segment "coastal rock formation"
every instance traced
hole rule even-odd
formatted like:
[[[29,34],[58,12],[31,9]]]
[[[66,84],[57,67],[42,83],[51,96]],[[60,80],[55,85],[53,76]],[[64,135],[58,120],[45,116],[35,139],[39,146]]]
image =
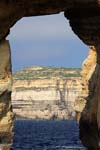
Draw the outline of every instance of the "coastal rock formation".
[[[11,70],[10,51],[9,42],[7,41],[2,41],[2,43],[0,45],[0,71],[1,69],[0,76],[0,144],[6,144],[4,143],[9,144],[7,145],[2,145],[2,146],[0,145],[0,150],[3,146],[3,148],[8,149],[9,149],[9,145],[10,143],[11,145],[13,134],[13,114],[11,108],[11,88],[12,84],[11,77]]]
[[[43,67],[31,67],[18,71],[14,74],[14,79],[12,97],[12,101],[14,112],[16,115],[21,117],[33,119],[70,119],[75,117],[74,104],[76,99],[81,92],[81,82],[80,69],[71,69],[63,68]]]
[[[90,149],[99,149],[100,145],[99,137],[100,119],[100,114],[99,99],[100,81],[100,68],[99,64],[96,63],[97,57],[97,55],[94,47],[91,47],[91,49],[88,57],[85,61],[83,65],[83,76],[84,82],[85,84],[83,86],[83,91],[86,95],[83,98],[85,102],[86,100],[86,105],[82,112],[80,122],[80,137],[83,142],[84,145]],[[84,87],[85,86],[85,89]]]
[[[90,47],[90,49],[89,54],[87,58],[84,62],[82,68],[82,73],[81,71],[82,77],[82,91],[77,101],[76,102],[76,109],[78,112],[80,116],[79,115],[80,121],[80,138],[85,146],[89,148],[89,150],[92,149],[99,149],[99,135],[100,121],[100,117],[99,98],[100,80],[99,74],[100,72],[100,68],[99,64],[96,63],[97,58],[97,54],[95,48],[96,47]],[[82,102],[82,104],[80,108],[79,107]],[[81,119],[80,117],[81,115]]]
[[[92,75],[95,69],[96,65],[96,52],[94,47],[92,46],[91,45],[88,56],[84,62],[83,62],[81,74],[82,80],[82,84],[81,82],[82,86],[82,91],[81,93],[77,99],[75,103],[75,110],[79,116],[78,116],[79,118],[77,119],[80,119],[81,113],[83,110],[86,104],[88,95],[89,95],[90,90],[91,90],[92,95],[93,94],[92,89],[93,91],[93,86],[92,88],[91,86],[89,90],[89,83],[91,79],[91,82],[93,84],[92,82],[95,82],[93,81],[92,80]]]
[[[13,117],[10,105],[10,99],[11,95],[9,91],[9,86],[8,82],[10,82],[11,76],[9,76],[8,80],[4,80],[7,74],[8,76],[10,71],[10,69],[5,70],[10,66],[10,61],[7,61],[9,56],[9,52],[8,54],[5,47],[3,50],[3,48],[5,44],[5,40],[10,31],[10,29],[17,21],[23,17],[34,16],[53,14],[58,14],[56,13],[64,12],[66,18],[70,19],[70,24],[72,28],[72,29],[79,38],[88,45],[90,46],[94,46],[96,50],[97,56],[97,61],[96,68],[93,67],[93,73],[89,79],[89,83],[87,80],[87,84],[89,96],[86,96],[86,106],[82,114],[82,116],[80,122],[80,132],[83,133],[82,130],[84,126],[84,133],[88,133],[86,132],[89,131],[89,134],[81,134],[81,138],[83,142],[86,146],[90,148],[89,145],[91,146],[91,149],[100,149],[100,134],[99,130],[100,122],[99,115],[98,115],[100,110],[99,105],[99,83],[100,83],[99,79],[100,51],[100,12],[100,0],[62,0],[10,0],[1,0],[0,3],[0,59],[0,82],[3,82],[3,90],[2,88],[2,84],[0,84],[1,93],[1,99],[0,103],[2,106],[2,102],[6,103],[6,107],[0,107],[3,108],[3,113],[1,113],[1,120],[0,122],[4,122],[0,124],[2,127],[0,127],[2,134],[0,134],[0,138],[1,144],[6,143],[4,144],[8,143],[13,140],[12,139],[11,137],[9,141],[9,132],[11,136],[13,133],[11,128],[12,128]],[[6,125],[6,131],[2,128]],[[87,126],[92,128],[89,129],[91,130],[87,130]],[[85,113],[87,117],[87,119],[86,120],[84,116]],[[6,122],[2,120],[12,120]],[[93,136],[92,140],[88,140],[92,137]],[[9,62],[7,64],[3,63],[5,62]],[[4,59],[1,58],[2,54]],[[4,51],[4,54],[1,52]],[[91,65],[92,61],[90,61]],[[89,69],[91,70],[90,66]],[[93,89],[89,88],[92,87]],[[87,113],[90,112],[92,113]],[[86,143],[87,140],[87,145]]]

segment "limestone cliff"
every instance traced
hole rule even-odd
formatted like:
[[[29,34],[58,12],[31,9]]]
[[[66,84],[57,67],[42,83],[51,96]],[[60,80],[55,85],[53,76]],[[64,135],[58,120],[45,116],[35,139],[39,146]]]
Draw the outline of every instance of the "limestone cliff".
[[[16,112],[17,116],[19,116],[27,118],[38,119],[66,119],[75,117],[75,113],[74,108],[75,99],[77,98],[81,91],[81,82],[80,69],[70,69],[62,68],[42,67],[31,67],[23,70],[19,71],[14,74],[14,80],[12,98],[12,102],[15,114]]]
[[[98,150],[100,146],[99,143],[100,143],[99,139],[99,135],[100,119],[100,114],[99,99],[100,91],[99,93],[100,87],[100,66],[96,63],[97,57],[96,50],[95,52],[95,47],[90,47],[90,51],[88,56],[86,60],[84,61],[82,69],[82,90],[81,97],[79,97],[79,101],[82,97],[83,104],[84,103],[83,107],[79,111],[83,113],[81,113],[80,126],[80,137],[84,145],[90,149],[96,149]]]
[[[13,137],[13,120],[14,116],[11,108],[11,88],[12,84],[11,75],[11,68],[10,55],[10,51],[9,42],[7,41],[2,41],[2,44],[0,46],[0,71],[1,69],[0,76],[0,144],[1,144],[2,142],[2,146],[5,142],[6,143],[8,144],[5,148],[5,144],[3,147],[4,148],[7,149],[8,148],[9,150],[9,143],[10,145]],[[1,149],[1,145],[0,146],[0,150]]]
[[[83,62],[81,74],[82,78],[82,91],[75,103],[75,111],[79,113],[80,115],[83,110],[85,106],[87,101],[87,97],[88,97],[90,91],[89,90],[89,82],[91,79],[91,78],[96,66],[96,52],[94,47],[92,46],[91,45],[88,56],[84,62]],[[90,87],[91,92],[92,94],[93,87]],[[94,84],[93,82],[95,81],[90,82],[93,84]]]

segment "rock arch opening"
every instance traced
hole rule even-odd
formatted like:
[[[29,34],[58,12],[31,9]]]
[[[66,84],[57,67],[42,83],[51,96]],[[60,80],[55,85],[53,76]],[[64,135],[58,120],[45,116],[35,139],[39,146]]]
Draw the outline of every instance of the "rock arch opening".
[[[52,37],[54,36],[54,40],[53,38],[51,43],[49,44],[48,40],[46,44],[45,40],[44,43],[45,44],[49,45],[51,44],[52,46],[51,46],[45,47],[45,53],[46,53],[47,49],[46,48],[48,48],[50,50],[47,52],[51,51],[53,47],[57,49],[56,50],[56,52],[51,53],[51,55],[53,58],[53,56],[55,53],[54,62],[57,58],[58,56],[59,60],[58,62],[57,60],[56,66],[59,61],[62,62],[64,61],[63,57],[60,57],[62,53],[63,55],[63,52],[65,56],[66,51],[69,50],[70,55],[73,56],[73,54],[74,53],[70,53],[70,49],[73,48],[69,46],[71,45],[75,48],[75,44],[73,41],[73,45],[69,38],[72,38],[69,33],[69,27],[67,31],[68,32],[64,31],[64,37],[61,33],[62,30],[61,29],[62,27],[61,26],[62,20],[61,18],[61,24],[60,22],[59,26],[57,30],[57,24],[59,21],[59,16],[58,18],[58,22],[56,22],[56,26],[54,30],[53,29],[53,27],[50,29],[49,34],[54,34]],[[27,50],[28,52],[27,54],[26,52],[26,58],[28,57],[30,46],[31,44],[27,46],[24,44],[30,39],[24,39],[25,35],[23,36],[24,33],[20,35],[23,37],[17,37],[18,36],[18,32],[17,35],[16,34],[14,38],[13,36],[13,41],[11,38],[11,42],[13,42],[15,41],[15,47],[13,47],[13,43],[12,43],[11,47],[12,51],[12,53],[14,52],[17,58],[18,62],[16,62],[17,65],[21,63],[21,59],[23,59],[23,54],[25,54],[25,52],[23,51]],[[5,126],[8,126],[9,123],[10,131],[9,129],[9,133],[7,136],[6,130],[3,134],[2,132],[2,135],[5,135],[1,138],[5,139],[4,144],[6,140],[10,134],[10,132],[12,137],[12,133],[13,125],[12,121],[13,115],[11,110],[10,115],[8,111],[7,118],[7,120],[8,124],[5,124]],[[60,87],[57,88],[57,92],[59,96],[61,101],[62,101],[62,99],[70,97],[72,93],[72,96],[74,91],[71,93],[68,91],[67,93],[67,95],[64,96],[65,88],[65,81],[64,79],[64,83],[60,83],[60,82],[58,83],[63,85],[59,85],[60,86],[64,85],[62,86],[64,87],[60,89]],[[9,66],[6,66],[9,73],[9,74],[8,78],[11,74],[11,72],[9,72],[9,68],[11,71],[10,65],[9,67],[10,59],[10,54],[7,60],[8,64],[7,65]],[[7,53],[9,50],[9,44],[6,42],[3,43],[5,49],[6,47],[7,49]],[[82,44],[82,43],[78,46],[76,46],[77,48],[77,50],[86,48]],[[24,46],[24,48],[22,46],[19,50],[19,47],[17,47],[17,44],[23,44]],[[72,60],[69,62],[73,62],[73,64],[70,65],[72,65],[71,68],[73,68],[74,60],[73,60],[74,58],[72,57]],[[43,40],[44,33],[43,32],[40,39]],[[33,41],[32,42],[35,40],[36,36],[37,36],[37,44],[38,42],[38,36],[36,34],[35,37]],[[74,84],[73,81],[69,81],[69,84],[72,83],[71,86]],[[67,35],[68,33],[68,41],[66,41],[67,37],[66,38],[65,34]],[[7,81],[7,85],[8,87],[8,82],[10,82],[10,81],[9,77]],[[9,96],[11,89],[8,89],[9,92],[7,93]],[[68,103],[65,101],[63,100],[63,104],[65,105],[65,102],[66,102],[66,106],[67,104]],[[61,115],[66,118],[63,113],[61,111]],[[33,54],[30,55],[31,56],[33,55],[33,57],[36,50],[34,50]],[[67,28],[65,22],[64,26],[62,23],[62,26],[63,26]],[[60,46],[60,39],[61,41],[63,46]],[[19,51],[20,52],[19,53],[17,57],[17,53],[16,55],[17,51]],[[14,58],[12,64],[12,66],[14,62],[16,58]],[[52,58],[48,61],[50,62],[48,63],[52,62]],[[31,52],[36,48],[32,47],[32,51]],[[80,58],[79,53],[77,53],[76,55],[78,54],[79,59]],[[18,38],[19,38],[19,43],[17,43],[18,41],[17,42]],[[55,46],[58,42],[58,46],[57,47]],[[8,121],[8,119],[11,119],[11,122]],[[31,33],[32,27],[28,29],[31,29],[30,32]],[[46,26],[44,29],[44,31],[45,33]],[[20,38],[22,38],[22,43],[21,42]],[[48,58],[50,57],[50,53],[47,58]],[[34,61],[35,57],[31,60]],[[47,39],[47,37],[46,36],[45,39],[46,41]],[[73,39],[74,41],[76,37],[74,37]],[[68,61],[67,64],[64,65],[67,67]],[[63,65],[64,64],[59,65],[62,67]],[[10,108],[10,104],[11,105],[9,101],[9,106]],[[21,31],[23,29],[20,29],[20,33]],[[78,43],[76,39],[76,44]],[[63,44],[63,40],[64,38],[64,42]],[[25,49],[26,47],[29,49]],[[9,138],[8,142],[9,144],[9,140],[10,140]],[[55,49],[53,49],[54,52],[55,50]],[[36,53],[39,54],[40,52]],[[40,57],[42,54],[41,52]],[[28,33],[28,32],[29,31],[25,32]],[[81,44],[82,46],[82,47],[80,46]],[[22,55],[22,57],[19,56]],[[34,62],[31,63],[33,63],[34,66]],[[51,67],[53,65],[52,63]],[[68,68],[70,66],[69,64]],[[19,66],[18,66],[19,68],[21,67]],[[69,90],[69,86],[68,89],[66,89]],[[78,95],[76,94],[75,94],[76,96]],[[6,104],[7,106],[8,104],[8,103]],[[55,44],[54,42],[55,39]],[[67,47],[68,44],[68,49]],[[63,50],[64,52],[61,51]],[[13,54],[12,57],[13,59]],[[27,30],[26,28],[25,30]],[[53,32],[51,31],[53,30]],[[58,37],[58,41],[57,39]],[[5,63],[4,65],[6,65]],[[4,117],[3,119],[5,119]],[[40,26],[41,28],[41,25]],[[33,27],[34,29],[34,26]],[[48,31],[48,28],[47,29]],[[40,32],[39,33],[40,35]],[[55,31],[55,34],[54,33]],[[31,38],[32,40],[32,37]],[[33,45],[34,47],[34,44]],[[74,56],[75,58],[75,55]],[[65,57],[66,59],[66,56]],[[41,66],[41,63],[40,64]],[[15,69],[16,71],[16,68]],[[71,90],[71,87],[70,88]],[[61,90],[62,89],[64,90]],[[68,94],[69,93],[69,96]]]
[[[12,112],[11,101],[11,67],[10,50],[8,41],[4,40],[9,33],[10,29],[17,21],[23,17],[55,14],[62,12],[65,12],[65,17],[69,19],[70,20],[70,24],[73,30],[78,36],[81,39],[88,45],[93,46],[94,53],[92,59],[92,61],[88,61],[88,62],[89,63],[84,65],[85,69],[88,70],[89,68],[89,72],[87,71],[84,74],[84,80],[85,84],[86,88],[84,88],[85,94],[84,98],[86,102],[86,106],[82,114],[81,120],[80,123],[80,133],[83,144],[90,149],[100,149],[100,136],[99,132],[100,124],[99,113],[100,115],[99,106],[99,95],[100,72],[99,74],[100,66],[100,36],[99,32],[100,26],[100,17],[99,13],[100,9],[100,4],[99,0],[80,0],[74,0],[70,1],[64,0],[63,2],[60,0],[48,1],[50,0],[42,0],[40,1],[36,0],[32,1],[20,0],[20,2],[17,0],[12,1],[10,0],[1,0],[0,3],[0,63],[0,71],[1,69],[0,76],[0,104],[1,108],[0,113],[0,137],[1,147],[3,146],[4,147],[0,149],[5,149],[4,143],[8,143],[8,149],[10,149],[10,143],[12,143],[13,133],[13,121],[14,117]],[[88,130],[88,135],[87,133]]]
[[[26,93],[26,100],[30,101],[29,105],[36,101],[36,94],[38,98],[40,96],[39,95],[43,94],[43,88],[47,88],[49,87],[48,91],[44,90],[44,95],[49,95],[42,100],[46,101],[44,100],[49,99],[50,96],[52,100],[52,92],[54,93],[53,98],[53,100],[63,101],[61,102],[64,105],[65,115],[63,111],[59,112],[62,113],[62,118],[66,118],[68,117],[66,113],[73,114],[72,117],[74,117],[74,103],[75,97],[77,97],[80,92],[81,84],[80,80],[81,80],[79,76],[79,82],[78,84],[77,74],[76,72],[75,75],[75,80],[74,77],[73,78],[74,74],[72,76],[73,79],[69,79],[69,81],[68,81],[67,73],[64,78],[64,76],[63,71],[68,70],[66,69],[64,70],[63,67],[69,68],[73,68],[74,69],[69,69],[71,72],[76,71],[77,73],[78,68],[80,67],[83,60],[86,56],[87,50],[88,49],[73,33],[70,27],[68,22],[64,17],[63,13],[60,13],[62,14],[43,17],[35,17],[27,19],[27,18],[21,20],[18,25],[15,25],[14,29],[11,29],[10,37],[7,38],[10,39],[12,52],[12,56],[13,62],[12,60],[13,70],[15,70],[19,69],[23,66],[37,66],[35,65],[42,66],[56,66],[56,67],[51,70],[55,72],[55,73],[48,78],[49,81],[51,77],[52,82],[54,82],[54,86],[53,83],[54,89],[50,88],[49,86],[49,82],[44,80],[44,82],[47,82],[47,87],[43,87],[43,79],[44,78],[45,80],[47,77],[39,77],[42,78],[39,82],[42,82],[42,83],[39,87],[35,87],[36,85],[32,86],[31,83],[35,85],[34,79],[37,78],[39,79],[37,76],[32,78],[30,77],[30,79],[24,76],[33,76],[32,75],[32,68],[31,71],[31,75],[29,75],[29,71],[28,69],[27,74],[19,74],[18,76],[21,76],[21,80],[20,77],[19,77],[19,82],[18,78],[14,80],[17,80],[15,84],[14,93],[15,97],[13,96],[13,100],[16,99],[16,101],[14,101],[15,111],[20,116],[21,114],[22,109],[23,111],[23,116],[27,118],[28,109],[30,110],[31,109],[26,107],[27,111],[26,112],[24,107],[25,97],[23,97]],[[39,118],[38,114],[39,116],[40,109],[37,113],[33,112],[33,118],[37,116],[37,118]],[[59,70],[60,74],[57,74],[55,70],[57,66],[63,68]],[[48,74],[49,68],[49,67],[45,68],[42,69],[44,69],[46,74]],[[34,88],[38,90],[41,88],[42,89],[40,93],[35,91]],[[31,116],[29,116],[30,120],[32,118],[32,112],[28,111]],[[84,49],[83,56],[81,54],[81,50],[79,49]],[[74,83],[74,79],[76,83],[77,88],[75,88]],[[65,108],[66,106],[67,108],[70,102],[70,109]],[[38,72],[43,72],[37,68]],[[59,86],[59,87],[56,87],[56,86],[58,82]],[[35,71],[34,70],[35,68],[33,68],[33,75]],[[24,90],[24,94],[22,93],[23,89]],[[18,86],[18,82],[21,84]],[[26,83],[26,87],[24,83],[24,81]],[[25,89],[28,91],[29,92],[26,92]],[[32,88],[33,90],[35,92],[32,92]],[[76,53],[73,52],[76,50]],[[61,86],[62,86],[64,87],[62,89]],[[79,87],[79,91],[78,93],[78,89]],[[49,93],[51,90],[51,94]],[[19,109],[19,113],[18,113],[18,109]],[[57,88],[57,93],[56,91]]]
[[[44,59],[49,60],[49,63],[45,62],[44,61],[44,65],[47,64],[45,65],[53,66],[53,64],[49,64],[54,61],[55,62],[57,58],[57,56],[59,60],[56,62],[56,66],[59,65],[57,66],[63,67],[63,66],[62,62],[67,60],[70,56],[71,58],[64,66],[68,67],[73,68],[75,64],[74,62],[78,60],[79,62],[79,59],[82,60],[80,52],[80,49],[84,49],[85,52],[89,49],[85,46],[84,46],[82,42],[73,34],[72,33],[70,28],[68,22],[65,21],[64,25],[62,22],[64,18],[63,14],[56,16],[53,18],[53,22],[55,20],[54,24],[49,25],[51,20],[52,23],[52,19],[47,23],[50,16],[44,17],[44,21],[42,25],[39,23],[40,17],[36,25],[34,25],[35,21],[36,20],[32,18],[26,19],[26,21],[22,21],[22,25],[19,25],[19,32],[17,29],[17,33],[10,34],[11,37],[9,37],[11,41],[12,56],[13,60],[12,65],[15,64],[21,64],[23,60],[24,61],[24,62],[23,66],[27,66],[26,62],[27,60],[28,64],[30,59],[31,61],[32,62],[28,65],[31,66],[37,63],[40,67],[43,60]],[[76,86],[79,86],[77,81],[74,81],[78,79],[69,80],[68,83],[68,87],[65,78],[62,84],[57,80],[59,82],[59,86],[63,86],[63,88],[58,87],[57,92],[60,98],[60,101],[62,101],[61,108],[63,104],[64,106],[62,107],[68,107],[69,103],[70,103],[70,109],[74,108],[73,102],[69,102],[68,103],[68,98],[72,99],[79,95],[77,89],[73,89],[76,87],[71,87],[75,84],[73,83],[76,82]],[[30,91],[33,95],[32,91],[35,89],[32,89],[31,84],[30,86],[32,90],[27,92],[29,92],[28,98],[29,99],[20,97],[17,103],[20,103],[15,106],[15,107],[20,109],[22,109],[24,105],[23,103],[21,108],[21,106],[22,98],[23,100],[27,99],[30,103],[32,106],[35,101],[31,99],[34,99],[30,93]],[[66,111],[70,111],[65,113],[62,110],[58,117],[63,117],[60,119],[67,119],[66,117],[66,113],[68,113],[72,115],[72,111],[68,110]],[[38,63],[39,59],[41,59],[41,56],[35,63],[34,60],[35,58],[44,54],[44,56],[46,52],[46,56]],[[21,110],[18,115],[23,112],[22,118],[23,117],[27,118],[28,110],[26,112]],[[38,113],[42,112],[39,110],[40,111],[35,114],[33,112],[33,115],[37,118],[39,118]],[[56,118],[58,116],[54,114],[48,117],[52,118]],[[27,24],[26,29],[24,25],[28,20],[30,23],[29,26]],[[39,46],[39,41],[40,43],[40,47],[34,47],[34,46],[37,42]],[[41,42],[40,41],[45,42],[42,44],[47,45],[42,48]],[[78,65],[78,61],[75,65],[79,67],[82,62],[82,61]],[[44,32],[48,32],[50,33],[46,36]],[[49,40],[48,36],[52,39],[49,44]],[[53,90],[49,89],[48,91],[44,91],[44,92],[48,92],[50,90],[52,91],[51,94],[52,94]],[[75,51],[76,49],[76,53],[74,55],[72,54],[75,53],[70,51]],[[63,59],[63,55],[61,58],[61,54],[64,54],[65,57]],[[16,66],[15,65],[13,70],[17,70]],[[26,87],[20,87],[20,88],[22,92],[22,88],[28,88]],[[16,94],[19,98],[20,92]],[[85,58],[86,57],[86,53],[83,53],[83,58],[85,54]],[[38,48],[41,48],[41,51],[38,51]],[[29,42],[28,46],[27,47],[26,43]],[[47,114],[44,116],[41,116],[45,118],[46,115],[47,118]],[[21,47],[18,47],[18,44],[21,45]],[[19,51],[18,56],[17,55],[17,51]],[[67,94],[65,94],[65,89],[67,92]],[[22,31],[24,27],[24,32],[22,32]],[[39,28],[43,28],[40,31]],[[65,31],[63,33],[63,31],[65,27]],[[29,51],[30,47],[31,49],[30,53]],[[19,62],[13,62],[17,60]],[[17,67],[21,68],[21,65]],[[33,27],[34,29],[32,33],[32,31]],[[54,52],[50,53],[48,53],[52,51]],[[66,56],[67,54],[70,54],[66,57]],[[29,56],[29,61],[27,59]],[[73,91],[70,92],[69,89]],[[43,33],[40,32],[43,30]],[[14,41],[15,47],[13,44]],[[42,21],[43,17],[41,17]],[[30,22],[29,19],[32,20]],[[59,26],[57,29],[57,25]],[[24,46],[23,48],[22,46],[23,44]],[[16,56],[14,56],[14,52],[15,54]],[[54,57],[53,59],[53,55],[55,55]],[[71,64],[71,66],[69,65],[67,64]],[[32,112],[28,114],[32,114]],[[36,90],[35,93],[33,94],[36,94]],[[49,58],[51,56],[50,60]],[[25,60],[22,59],[24,59],[25,56]],[[40,35],[40,40],[39,38]],[[17,89],[18,91],[18,86]],[[41,94],[40,92],[39,95]],[[50,92],[49,95],[50,97]],[[54,96],[56,95],[55,93]],[[66,101],[64,100],[67,99]],[[33,110],[33,105],[32,108]],[[30,107],[29,110],[31,109]]]

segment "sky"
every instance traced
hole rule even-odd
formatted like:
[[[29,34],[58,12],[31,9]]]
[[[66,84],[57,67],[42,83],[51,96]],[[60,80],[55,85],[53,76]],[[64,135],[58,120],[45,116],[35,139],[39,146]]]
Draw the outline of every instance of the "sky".
[[[89,48],[77,37],[71,29],[71,28],[67,19],[65,18],[63,13],[59,13],[61,14],[45,16],[31,17],[25,17],[18,21],[11,29],[10,34],[7,38],[10,42],[11,51],[12,55],[12,67],[13,71],[14,71],[30,66],[52,66],[57,67],[76,68],[80,68],[82,65],[82,63],[87,56]]]

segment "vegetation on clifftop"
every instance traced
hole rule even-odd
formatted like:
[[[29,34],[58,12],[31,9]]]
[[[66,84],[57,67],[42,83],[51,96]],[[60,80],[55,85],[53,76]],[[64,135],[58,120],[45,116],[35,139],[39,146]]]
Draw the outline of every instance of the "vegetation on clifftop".
[[[18,71],[14,73],[13,74],[14,80],[30,80],[45,79],[50,79],[56,77],[63,79],[74,77],[81,77],[80,73],[81,69],[79,68],[67,68],[59,67],[61,68],[53,67],[44,67],[38,66],[34,66],[32,67],[28,67]]]

